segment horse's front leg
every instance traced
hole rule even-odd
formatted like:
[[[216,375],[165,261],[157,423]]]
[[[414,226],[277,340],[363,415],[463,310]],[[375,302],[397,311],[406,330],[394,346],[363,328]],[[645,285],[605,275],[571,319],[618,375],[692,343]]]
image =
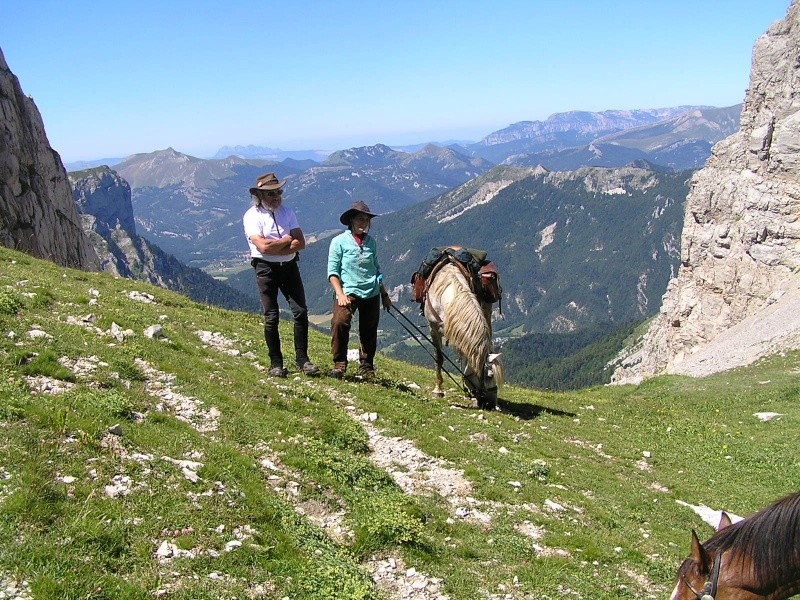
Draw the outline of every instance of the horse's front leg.
[[[436,385],[433,391],[433,396],[437,398],[441,398],[445,395],[442,388],[443,384],[443,379],[441,371],[443,362],[443,354],[441,350],[437,348],[435,361],[436,365]]]
[[[433,391],[433,396],[437,398],[441,398],[445,395],[442,388],[443,384],[442,369],[443,362],[442,339],[440,333],[432,329],[431,331],[435,349],[435,363],[436,385]]]

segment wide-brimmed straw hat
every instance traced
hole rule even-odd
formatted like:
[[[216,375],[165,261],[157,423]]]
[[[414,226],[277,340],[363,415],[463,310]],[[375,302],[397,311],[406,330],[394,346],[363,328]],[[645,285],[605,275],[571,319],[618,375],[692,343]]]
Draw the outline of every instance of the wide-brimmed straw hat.
[[[363,213],[372,218],[378,215],[371,212],[367,204],[362,201],[356,201],[351,205],[353,206],[340,215],[340,222],[344,225],[349,226],[352,219],[356,213]]]
[[[270,191],[280,189],[284,186],[285,180],[281,183],[274,173],[267,173],[258,177],[256,182],[256,186],[249,189],[250,193],[252,194],[259,191]]]

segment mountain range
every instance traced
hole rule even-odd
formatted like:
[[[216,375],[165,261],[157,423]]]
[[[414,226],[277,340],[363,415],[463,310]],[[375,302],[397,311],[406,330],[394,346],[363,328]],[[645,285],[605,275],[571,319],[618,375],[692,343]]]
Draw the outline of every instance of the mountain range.
[[[371,233],[376,239],[385,282],[399,309],[414,312],[409,279],[432,247],[451,244],[486,250],[501,272],[503,319],[494,324],[496,336],[513,337],[532,332],[568,332],[599,322],[623,323],[644,319],[656,311],[667,284],[679,265],[679,240],[683,219],[683,207],[691,171],[677,172],[643,163],[614,169],[584,168],[569,172],[550,172],[545,169],[499,166],[439,196],[373,219]],[[326,278],[327,242],[312,243],[302,254],[301,265],[311,312],[319,314],[330,312],[331,292]],[[229,277],[228,284],[246,293],[254,288],[251,271]]]
[[[357,197],[382,216],[375,221],[385,275],[396,301],[409,299],[409,277],[432,246],[454,244],[485,249],[500,268],[504,290],[503,319],[494,329],[499,337],[512,339],[532,333],[572,332],[599,323],[624,324],[651,317],[679,263],[679,238],[691,169],[676,170],[678,148],[686,161],[687,151],[703,161],[714,140],[736,125],[737,108],[678,107],[658,110],[562,113],[542,122],[522,122],[491,135],[476,145],[442,147],[430,144],[408,153],[381,144],[332,152],[325,160],[228,157],[202,160],[170,149],[127,157],[110,172],[130,184],[134,228],[159,251],[193,268],[222,274],[238,304],[256,309],[258,302],[246,258],[240,218],[249,203],[248,189],[259,174],[271,170],[287,181],[285,200],[296,212],[310,243],[302,258],[310,309],[318,315],[329,312],[330,294],[325,272],[327,237],[341,229],[337,216]],[[654,156],[672,157],[671,165],[647,161]],[[146,264],[140,247],[134,263]],[[487,159],[487,155],[502,159],[498,165]],[[588,139],[588,145],[569,146]]]
[[[679,263],[679,238],[690,171],[647,161],[657,155],[676,157],[669,149],[689,150],[702,161],[717,138],[736,126],[738,108],[679,107],[655,110],[562,113],[542,122],[522,122],[491,135],[476,145],[443,147],[429,144],[409,154],[381,144],[332,152],[323,162],[286,158],[278,163],[264,158],[197,159],[170,149],[129,157],[114,168],[131,186],[136,228],[152,242],[187,265],[224,275],[227,284],[259,306],[247,262],[240,218],[250,201],[247,190],[258,175],[270,169],[287,181],[285,200],[296,212],[309,242],[302,263],[311,310],[321,315],[329,311],[329,290],[324,271],[328,236],[341,229],[337,216],[357,197],[382,216],[374,224],[380,238],[383,267],[396,298],[408,297],[407,282],[429,248],[450,243],[485,249],[502,270],[504,291],[503,320],[496,328],[497,335],[511,338],[530,333],[571,332],[602,321],[620,324],[651,317]],[[497,166],[477,152],[504,159]],[[568,147],[570,143],[588,139],[589,145]],[[539,154],[520,152],[545,147]],[[545,164],[562,165],[553,171]]]
[[[742,108],[679,107],[653,110],[559,113],[542,122],[517,123],[474,144],[424,147],[411,153],[379,145],[335,152],[321,162],[306,158],[224,158],[214,164],[168,150],[123,160],[131,179],[141,175],[142,188],[134,183],[136,226],[162,237],[199,266],[247,270],[240,253],[232,246],[242,209],[236,204],[257,173],[271,167],[298,186],[291,200],[308,232],[310,246],[303,258],[324,257],[324,239],[339,228],[335,217],[354,198],[374,203],[388,229],[382,240],[388,251],[387,274],[433,246],[451,243],[487,248],[494,258],[507,258],[512,311],[502,334],[571,331],[603,320],[616,323],[647,316],[655,310],[649,283],[657,287],[663,264],[669,264],[669,286],[656,321],[643,338],[641,350],[618,355],[615,382],[632,380],[677,367],[698,345],[713,342],[717,334],[752,318],[793,290],[796,252],[791,252],[793,221],[775,219],[792,213],[797,141],[795,106],[784,102],[794,93],[799,3],[793,2],[785,21],[774,24],[754,45],[752,78]],[[3,122],[0,159],[0,243],[67,266],[96,271],[99,261],[118,259],[121,274],[126,261],[147,258],[102,246],[130,226],[130,219],[113,209],[114,225],[76,207],[93,205],[90,197],[70,198],[70,183],[78,192],[80,183],[69,179],[57,153],[48,144],[39,110],[24,93],[0,52],[0,79]],[[669,228],[673,208],[686,202],[681,242]],[[325,285],[309,292],[313,303],[324,303]],[[556,273],[568,283],[563,287],[547,270],[557,260]],[[408,283],[397,281],[391,290],[397,297]],[[638,246],[638,263],[625,251]],[[676,247],[682,248],[679,263],[673,258]],[[455,185],[439,195],[435,188]],[[691,203],[682,192],[692,188]],[[694,166],[707,164],[695,175]]]
[[[258,175],[268,170],[287,180],[285,199],[295,210],[309,240],[324,238],[339,227],[338,214],[356,198],[366,201],[375,212],[390,213],[440,195],[487,172],[498,163],[524,167],[541,165],[552,171],[574,170],[583,166],[620,167],[638,160],[675,169],[694,168],[707,158],[712,144],[738,125],[736,116],[739,106],[722,109],[686,106],[651,110],[559,113],[543,121],[520,122],[486,137],[480,143],[442,147],[430,143],[413,152],[403,152],[382,144],[336,151],[320,162],[310,160],[227,157],[218,159],[199,159],[168,149],[129,157],[113,168],[130,183],[137,226],[141,234],[188,265],[218,273],[241,265],[243,246],[240,218],[249,204],[248,189]]]
[[[741,105],[724,108],[685,106],[658,109],[624,110],[611,110],[599,112],[574,111],[554,114],[544,121],[528,121],[520,122],[486,136],[481,142],[467,146],[468,150],[493,162],[534,166],[539,163],[552,170],[564,170],[557,162],[550,163],[548,157],[567,151],[573,154],[591,146],[608,145],[637,150],[643,153],[634,158],[644,158],[656,164],[680,169],[701,167],[707,155],[692,159],[693,153],[684,153],[680,148],[680,144],[705,144],[708,151],[711,145],[737,130]],[[591,166],[621,166],[632,159],[632,155],[624,155],[616,160],[606,160],[605,164],[595,163]],[[573,163],[566,168],[576,168]]]
[[[439,194],[488,170],[492,165],[483,159],[464,156],[451,149],[430,145],[412,154],[391,150],[388,146],[378,145],[332,153],[323,163],[287,159],[279,163],[234,157],[218,160],[197,159],[168,149],[148,154],[135,155],[115,166],[115,170],[131,184],[137,226],[141,233],[190,266],[202,268],[240,264],[244,245],[241,216],[250,204],[249,189],[262,172],[272,171],[287,182],[285,192],[310,239],[338,226],[340,207],[350,204],[355,196],[381,212],[390,212]]]

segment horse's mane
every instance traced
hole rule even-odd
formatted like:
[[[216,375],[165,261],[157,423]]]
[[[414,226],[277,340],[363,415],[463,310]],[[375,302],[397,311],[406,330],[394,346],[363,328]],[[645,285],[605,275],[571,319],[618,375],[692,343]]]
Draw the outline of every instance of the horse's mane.
[[[800,492],[796,492],[780,499],[753,515],[721,530],[702,545],[711,552],[731,550],[741,561],[748,557],[752,560],[754,576],[763,581],[770,572],[774,578],[783,580],[796,574],[800,568]]]
[[[456,349],[475,373],[481,373],[487,356],[492,350],[491,305],[487,303],[481,303],[470,289],[469,284],[455,265],[445,265],[436,273],[427,293],[440,298],[450,285],[453,289],[453,299],[445,306],[445,314],[441,315],[444,324],[443,333],[450,345]],[[503,378],[502,365],[497,361],[495,365],[495,380],[501,385]]]

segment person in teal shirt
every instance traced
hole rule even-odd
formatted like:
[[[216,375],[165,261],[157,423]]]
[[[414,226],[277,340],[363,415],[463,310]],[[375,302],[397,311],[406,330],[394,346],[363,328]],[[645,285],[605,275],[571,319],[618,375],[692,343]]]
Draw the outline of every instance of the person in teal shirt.
[[[339,379],[343,377],[347,368],[347,351],[352,318],[355,312],[359,312],[360,363],[358,374],[365,378],[374,378],[374,358],[377,348],[377,333],[381,303],[387,312],[393,305],[383,284],[383,277],[378,261],[376,240],[368,234],[372,218],[375,216],[364,202],[357,201],[340,216],[340,222],[349,229],[334,237],[330,244],[328,258],[328,277],[334,292],[331,326],[333,365],[330,376]]]

